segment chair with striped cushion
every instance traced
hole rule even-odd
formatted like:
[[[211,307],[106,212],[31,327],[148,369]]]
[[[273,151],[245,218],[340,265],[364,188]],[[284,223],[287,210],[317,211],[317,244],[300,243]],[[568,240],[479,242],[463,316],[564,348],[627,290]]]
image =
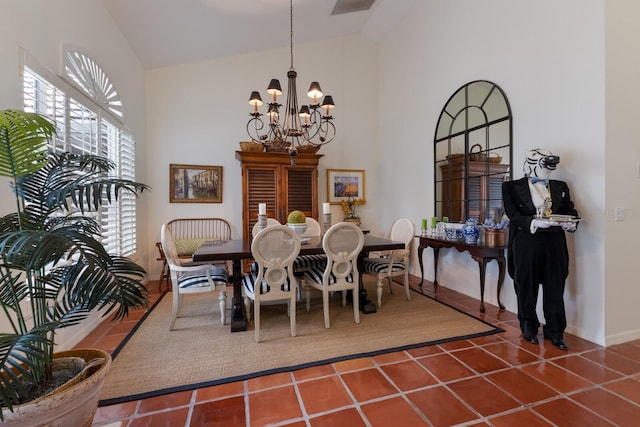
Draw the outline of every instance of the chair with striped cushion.
[[[336,291],[342,291],[342,304],[346,306],[346,292],[351,289],[353,296],[354,323],[359,323],[359,276],[357,262],[357,258],[364,245],[364,235],[359,227],[349,222],[340,222],[328,229],[323,238],[323,249],[327,256],[327,262],[325,268],[314,267],[305,272],[305,283],[311,287],[321,291],[323,298],[323,311],[325,328],[330,328],[329,305],[329,293]],[[309,304],[311,290],[307,289],[306,294],[307,304]]]
[[[224,324],[226,320],[226,288],[228,280],[228,273],[224,267],[216,266],[210,264],[204,265],[185,266],[180,263],[173,235],[169,227],[163,223],[161,230],[161,243],[169,268],[173,294],[172,309],[169,329],[173,331],[176,319],[179,315],[182,307],[184,294],[189,294],[209,292],[215,291],[217,286],[219,289],[219,294],[218,298],[221,315],[221,322]]]
[[[390,292],[392,292],[392,277],[404,276],[403,281],[405,296],[407,300],[411,300],[408,275],[411,246],[413,241],[415,228],[413,223],[407,219],[399,219],[393,223],[390,235],[391,240],[403,242],[406,249],[402,249],[382,252],[380,257],[366,258],[363,263],[363,272],[377,277],[377,306],[381,307],[383,288],[383,281],[385,278],[388,280]]]
[[[290,318],[291,336],[296,336],[296,281],[293,274],[293,262],[300,250],[300,239],[296,232],[287,226],[283,225],[273,225],[265,228],[254,236],[251,246],[252,255],[255,262],[249,273],[243,278],[243,287],[247,309],[247,313],[250,313],[250,302],[253,301],[255,336],[256,343],[260,341],[260,304],[281,301],[288,304],[288,314]]]

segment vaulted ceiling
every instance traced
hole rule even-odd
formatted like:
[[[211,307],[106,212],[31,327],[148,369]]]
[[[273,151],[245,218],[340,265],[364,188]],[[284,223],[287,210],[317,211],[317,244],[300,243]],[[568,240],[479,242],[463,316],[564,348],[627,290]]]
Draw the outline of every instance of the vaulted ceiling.
[[[288,46],[290,38],[289,0],[101,0],[108,10],[140,59],[145,68],[155,68],[208,59]],[[293,0],[294,25],[293,30],[294,48],[297,43],[306,43],[329,38],[358,34],[380,41],[397,25],[415,0]]]

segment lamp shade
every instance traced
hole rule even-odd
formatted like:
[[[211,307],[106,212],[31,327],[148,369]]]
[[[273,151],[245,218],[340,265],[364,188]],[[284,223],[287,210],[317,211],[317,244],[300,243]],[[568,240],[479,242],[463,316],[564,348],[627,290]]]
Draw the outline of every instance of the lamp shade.
[[[326,95],[321,106],[323,108],[327,109],[335,108],[335,104],[331,95]]]
[[[249,100],[249,104],[255,107],[257,107],[263,105],[263,101],[262,100],[259,92],[257,91],[252,91]]]
[[[272,94],[270,95],[279,96],[283,94],[282,89],[280,83],[278,79],[271,79],[271,80],[267,89],[267,93]]]
[[[310,110],[308,106],[307,105],[303,105],[300,109],[299,114],[300,117],[306,119],[310,117]]]
[[[318,98],[322,97],[323,94],[321,90],[320,86],[318,82],[314,81],[315,82],[312,82],[307,93],[309,97],[314,99],[314,103],[316,103]]]

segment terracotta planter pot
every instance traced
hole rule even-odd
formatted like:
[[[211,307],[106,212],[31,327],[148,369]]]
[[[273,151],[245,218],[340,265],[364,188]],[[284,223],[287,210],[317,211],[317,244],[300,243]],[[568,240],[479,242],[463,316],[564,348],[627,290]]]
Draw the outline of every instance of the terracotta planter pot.
[[[111,357],[109,353],[98,349],[77,349],[56,353],[53,358],[74,357],[79,357],[88,362],[92,360],[100,358],[104,359],[104,363],[88,370],[88,376],[72,385],[66,385],[50,394],[25,404],[14,407],[14,411],[3,410],[4,422],[0,424],[5,425],[26,427],[35,426],[62,427],[91,426],[97,408],[100,390],[105,378],[111,367]]]

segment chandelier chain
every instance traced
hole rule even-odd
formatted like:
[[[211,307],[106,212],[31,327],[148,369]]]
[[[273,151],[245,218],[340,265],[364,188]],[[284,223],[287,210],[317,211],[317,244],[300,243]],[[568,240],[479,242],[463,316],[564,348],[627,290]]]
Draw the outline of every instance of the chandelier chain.
[[[290,69],[292,70],[294,69],[293,60],[293,9],[292,4],[293,0],[290,0]]]

